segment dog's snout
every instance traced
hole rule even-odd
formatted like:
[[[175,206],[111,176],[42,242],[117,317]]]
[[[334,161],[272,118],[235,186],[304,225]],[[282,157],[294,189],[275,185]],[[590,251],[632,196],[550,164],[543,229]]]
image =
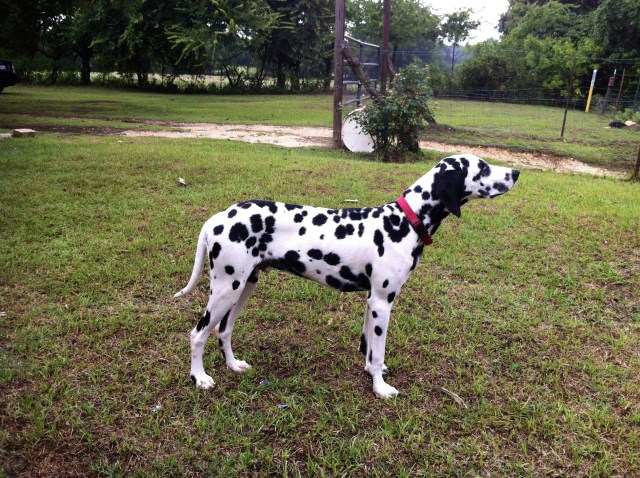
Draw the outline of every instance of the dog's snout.
[[[513,179],[514,184],[518,179],[520,174],[520,171],[515,169],[513,169],[511,174]]]

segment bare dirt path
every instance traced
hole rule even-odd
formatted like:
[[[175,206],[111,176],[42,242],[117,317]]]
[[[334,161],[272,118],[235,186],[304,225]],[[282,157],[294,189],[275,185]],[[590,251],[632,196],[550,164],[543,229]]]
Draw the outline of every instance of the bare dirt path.
[[[126,136],[143,136],[181,138],[207,138],[237,140],[246,142],[272,144],[286,147],[331,146],[332,142],[332,132],[331,128],[258,125],[235,125],[204,123],[172,123],[170,126],[178,129],[171,131],[150,131],[128,130],[121,133]],[[459,145],[423,141],[421,147],[447,153],[470,153],[479,156],[497,159],[515,166],[566,173],[583,173],[601,176],[622,176],[618,173],[589,165],[573,159],[538,153],[525,153],[492,147]]]

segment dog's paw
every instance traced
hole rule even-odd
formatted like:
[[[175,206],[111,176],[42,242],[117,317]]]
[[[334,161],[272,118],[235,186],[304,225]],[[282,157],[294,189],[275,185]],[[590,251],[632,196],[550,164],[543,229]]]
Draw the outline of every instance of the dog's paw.
[[[400,393],[395,387],[391,386],[384,382],[383,382],[374,388],[374,392],[377,397],[386,399],[395,397]]]
[[[191,375],[191,380],[197,387],[205,389],[211,388],[215,383],[213,378],[205,373],[202,373],[197,375]]]
[[[252,368],[246,361],[238,360],[234,360],[233,362],[229,362],[226,364],[229,369],[234,372],[238,373],[242,373]]]

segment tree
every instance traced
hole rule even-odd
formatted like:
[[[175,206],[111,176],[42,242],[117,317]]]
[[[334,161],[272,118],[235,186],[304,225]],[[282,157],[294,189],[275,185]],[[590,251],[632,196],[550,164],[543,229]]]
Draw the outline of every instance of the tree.
[[[439,17],[432,12],[428,6],[422,5],[419,0],[393,0],[392,5],[390,36],[389,40],[393,50],[391,57],[392,62],[396,63],[398,50],[403,47],[410,47],[420,42],[435,43],[438,38],[440,21]],[[383,16],[382,0],[356,0],[349,3],[349,8],[347,16],[350,20],[348,27],[349,33],[357,38],[365,41],[380,44],[382,36]]]
[[[472,31],[476,29],[480,24],[480,22],[475,20],[471,20],[471,16],[473,13],[473,9],[460,9],[445,16],[446,20],[442,24],[441,28],[442,34],[447,40],[451,42],[453,47],[451,69],[452,78],[455,65],[455,52],[460,43],[468,39]]]

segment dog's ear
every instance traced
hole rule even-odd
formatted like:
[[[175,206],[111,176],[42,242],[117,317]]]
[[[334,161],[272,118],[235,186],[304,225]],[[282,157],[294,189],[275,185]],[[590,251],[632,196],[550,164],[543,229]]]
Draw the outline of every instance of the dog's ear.
[[[460,202],[462,196],[464,185],[464,176],[462,172],[458,171],[445,171],[440,178],[436,186],[436,194],[449,212],[460,218],[461,215]]]

